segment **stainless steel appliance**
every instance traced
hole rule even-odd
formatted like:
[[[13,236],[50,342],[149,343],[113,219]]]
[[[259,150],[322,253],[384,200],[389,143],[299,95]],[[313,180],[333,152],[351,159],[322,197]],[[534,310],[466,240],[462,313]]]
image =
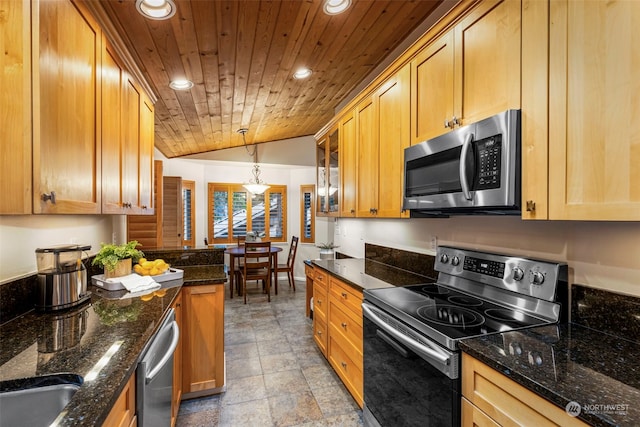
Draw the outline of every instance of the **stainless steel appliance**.
[[[457,129],[435,138],[407,148],[404,152],[404,186],[403,209],[409,209],[412,217],[438,216],[453,214],[476,214],[481,213],[504,214],[520,214],[520,172],[521,168],[520,137],[520,110],[508,110],[489,118]]]
[[[82,260],[82,252],[91,249],[90,245],[60,245],[47,248],[36,248],[37,276],[36,309],[44,311],[52,311],[64,309],[76,306],[90,299],[90,294],[87,290],[87,272]]]
[[[138,425],[142,427],[171,426],[171,412],[173,377],[173,355],[179,340],[179,330],[173,309],[169,309],[169,312],[163,321],[158,331],[144,352],[141,362],[139,362],[136,373],[136,405],[138,421]]]
[[[438,248],[435,265],[438,275],[437,282],[401,287],[384,288],[364,291],[363,313],[364,319],[364,420],[366,426],[460,426],[461,393],[459,341],[466,338],[555,323],[565,318],[567,309],[567,264],[442,246]]]

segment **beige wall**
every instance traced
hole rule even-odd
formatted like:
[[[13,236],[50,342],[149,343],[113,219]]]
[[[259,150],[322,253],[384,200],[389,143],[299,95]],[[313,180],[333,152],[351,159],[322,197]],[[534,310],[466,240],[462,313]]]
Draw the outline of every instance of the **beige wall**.
[[[438,245],[449,245],[473,248],[509,254],[535,257],[568,262],[571,282],[640,296],[640,222],[604,222],[558,221],[531,222],[512,217],[475,217],[461,216],[445,219],[367,220],[351,219],[339,219],[334,230],[335,241],[340,244],[340,251],[355,257],[364,256],[364,242],[422,253],[434,253],[431,248],[432,237],[436,236]]]

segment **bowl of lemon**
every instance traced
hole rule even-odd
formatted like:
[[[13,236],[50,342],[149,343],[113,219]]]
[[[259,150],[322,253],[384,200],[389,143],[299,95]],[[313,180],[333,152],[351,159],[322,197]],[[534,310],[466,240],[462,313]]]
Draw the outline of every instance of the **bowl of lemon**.
[[[135,273],[144,276],[156,276],[161,275],[169,271],[170,265],[163,260],[164,259],[148,260],[145,258],[140,258],[137,264],[135,264],[133,268]]]

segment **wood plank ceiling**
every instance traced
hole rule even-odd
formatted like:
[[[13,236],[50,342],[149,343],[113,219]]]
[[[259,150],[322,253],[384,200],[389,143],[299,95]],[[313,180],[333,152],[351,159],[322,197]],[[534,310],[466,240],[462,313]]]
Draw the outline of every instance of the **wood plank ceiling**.
[[[102,7],[122,38],[158,99],[155,105],[155,145],[166,157],[171,158],[239,146],[243,143],[239,128],[249,128],[245,138],[249,144],[266,142],[314,134],[333,117],[335,107],[401,42],[440,4],[442,0],[353,0],[352,6],[342,15],[329,16],[322,12],[322,0],[176,0],[177,12],[171,19],[160,21],[146,19],[136,11],[135,0],[99,0]],[[187,78],[195,83],[189,91],[174,91],[167,85],[175,78]],[[291,76],[302,65],[314,71],[309,79],[297,80]]]

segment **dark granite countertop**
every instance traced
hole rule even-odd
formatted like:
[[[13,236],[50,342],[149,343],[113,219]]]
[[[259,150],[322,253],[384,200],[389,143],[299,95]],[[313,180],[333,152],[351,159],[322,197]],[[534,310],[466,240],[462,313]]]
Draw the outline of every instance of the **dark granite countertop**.
[[[582,408],[579,418],[593,426],[640,426],[640,366],[637,358],[640,353],[640,344],[575,324],[564,324],[539,327],[462,340],[459,347],[467,353],[563,409],[571,402],[577,402]],[[537,351],[542,361],[541,366],[530,365],[528,351]],[[517,344],[523,349],[521,356],[509,354]]]
[[[183,266],[175,267],[184,271],[184,285],[189,286],[201,284],[224,283],[227,277],[224,265],[195,265],[191,266]]]
[[[82,376],[85,380],[65,409],[59,420],[59,426],[93,426],[102,424],[129,378],[134,373],[145,346],[156,331],[173,300],[184,283],[181,279],[161,283],[162,287],[143,297],[123,298],[123,293],[105,291],[90,285],[91,300],[81,306],[58,313],[40,313],[32,310],[0,326],[0,381],[62,373],[70,373]],[[109,349],[120,346],[105,366],[100,370],[95,379],[86,378],[88,374]]]
[[[433,282],[433,279],[382,263],[367,259],[346,258],[348,259],[324,260],[310,260],[312,264],[339,278],[356,289],[363,290],[381,288],[393,286],[404,286],[429,282]]]

